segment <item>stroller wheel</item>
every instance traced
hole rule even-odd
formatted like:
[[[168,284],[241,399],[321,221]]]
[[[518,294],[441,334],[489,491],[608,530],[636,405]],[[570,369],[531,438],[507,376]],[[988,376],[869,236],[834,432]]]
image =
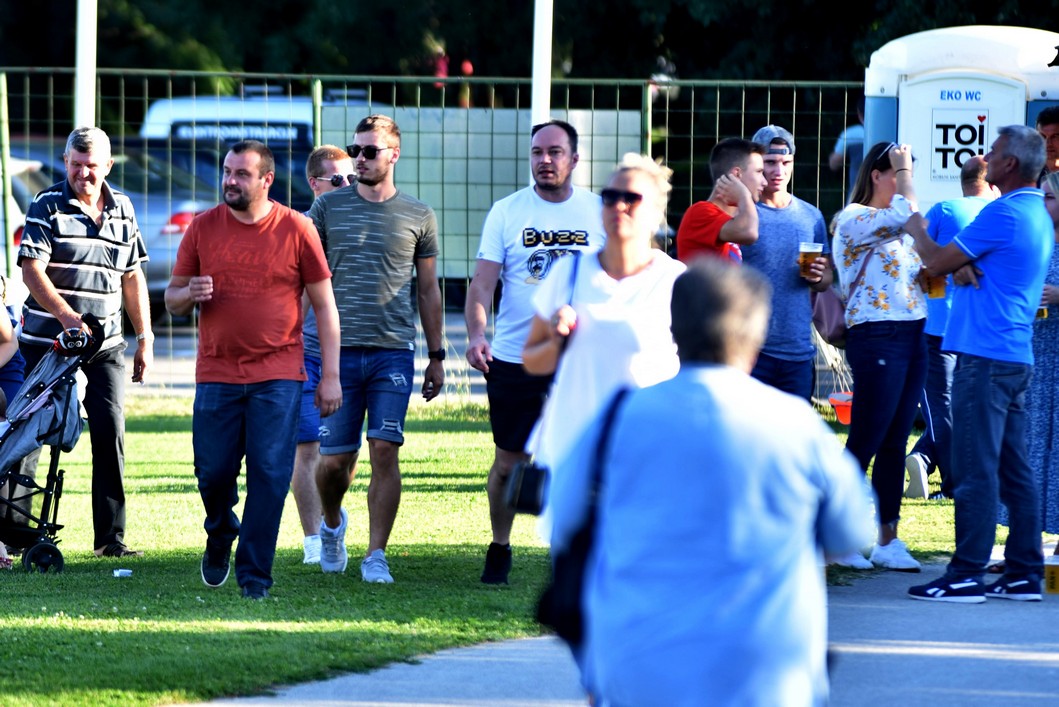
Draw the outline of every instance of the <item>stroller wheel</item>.
[[[64,562],[61,551],[53,544],[49,542],[40,542],[25,551],[22,558],[23,567],[28,572],[36,571],[42,573],[53,571],[57,574],[63,570]]]

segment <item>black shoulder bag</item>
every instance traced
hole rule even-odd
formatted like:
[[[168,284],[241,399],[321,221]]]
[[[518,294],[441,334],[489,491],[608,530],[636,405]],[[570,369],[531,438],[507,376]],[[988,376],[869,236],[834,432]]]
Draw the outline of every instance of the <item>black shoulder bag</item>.
[[[536,618],[539,623],[550,628],[572,648],[576,649],[581,645],[584,635],[583,597],[585,573],[594,540],[605,455],[617,412],[629,389],[623,388],[618,391],[609,403],[595,450],[589,492],[589,504],[581,524],[565,549],[558,552],[553,558],[551,579],[538,600]]]

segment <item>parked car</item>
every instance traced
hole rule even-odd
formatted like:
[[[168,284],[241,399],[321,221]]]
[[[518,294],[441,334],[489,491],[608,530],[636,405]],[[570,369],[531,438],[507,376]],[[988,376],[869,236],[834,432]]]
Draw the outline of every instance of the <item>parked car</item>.
[[[25,222],[25,214],[36,193],[50,185],[50,178],[45,172],[41,162],[11,157],[8,163],[10,173],[11,193],[6,200],[0,198],[0,220],[3,224],[4,243],[0,245],[0,273],[9,278],[4,298],[4,303],[18,309],[28,293],[22,284],[21,271],[16,265],[13,256],[9,274],[6,244],[9,240],[12,245],[12,254],[16,256]],[[3,174],[3,165],[0,163],[0,179]]]
[[[176,166],[142,150],[115,142],[111,145],[115,164],[107,180],[111,185],[127,195],[132,201],[149,258],[144,266],[153,317],[157,318],[165,313],[164,291],[169,282],[181,238],[195,215],[217,204],[217,189]],[[41,172],[47,177],[45,186],[65,180],[66,174],[62,154],[66,144],[61,140],[36,137],[12,138],[10,149],[12,155],[41,164]]]

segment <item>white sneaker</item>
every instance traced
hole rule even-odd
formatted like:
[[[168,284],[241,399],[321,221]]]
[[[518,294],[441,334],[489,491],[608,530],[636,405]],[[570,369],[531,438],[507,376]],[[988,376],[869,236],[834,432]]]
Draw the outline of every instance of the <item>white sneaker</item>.
[[[361,566],[362,578],[364,582],[375,583],[393,583],[394,581],[389,571],[388,564],[383,550],[379,549],[369,554],[363,561]]]
[[[832,559],[829,564],[837,565],[843,567],[862,570],[874,569],[874,565],[859,551],[855,551],[846,555]]]
[[[348,555],[344,541],[347,525],[347,513],[344,508],[340,509],[341,521],[339,528],[333,530],[327,526],[325,521],[321,519],[320,529],[321,549],[320,565],[323,572],[328,573],[341,573],[345,571],[348,561]]]
[[[926,463],[920,454],[911,454],[906,457],[905,466],[908,476],[908,483],[904,495],[907,498],[917,498],[924,499],[928,497],[927,467]]]
[[[919,572],[921,568],[920,563],[910,555],[904,542],[896,538],[886,545],[875,545],[869,558],[872,564],[888,569],[910,572]]]
[[[320,562],[322,544],[320,534],[303,537],[303,544],[303,564],[319,564]]]

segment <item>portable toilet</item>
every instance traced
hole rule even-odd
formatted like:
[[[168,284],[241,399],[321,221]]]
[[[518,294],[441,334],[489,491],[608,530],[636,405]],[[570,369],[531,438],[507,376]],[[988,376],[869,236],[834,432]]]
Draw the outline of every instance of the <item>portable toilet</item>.
[[[962,196],[959,183],[960,166],[970,156],[988,153],[1000,127],[1013,124],[1034,125],[1040,110],[1059,103],[1059,33],[1030,28],[982,25],[944,28],[916,33],[889,42],[873,53],[865,75],[865,151],[881,140],[911,144],[915,159],[914,184],[921,211],[938,201]]]

